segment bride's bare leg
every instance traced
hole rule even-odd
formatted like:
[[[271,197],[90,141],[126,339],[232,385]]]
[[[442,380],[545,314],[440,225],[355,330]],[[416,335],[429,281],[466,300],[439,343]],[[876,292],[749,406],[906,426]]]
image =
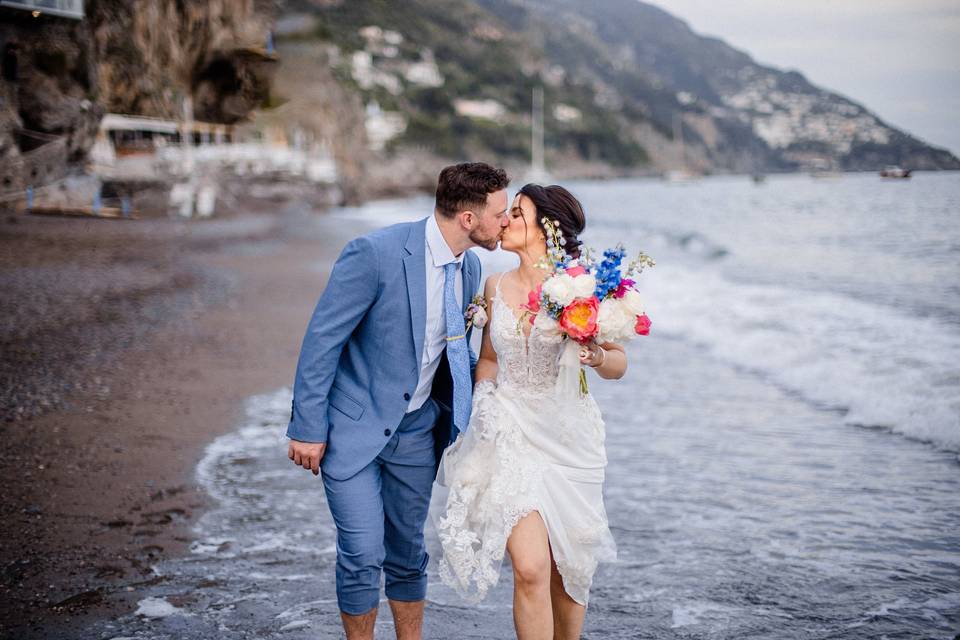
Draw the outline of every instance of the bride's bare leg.
[[[553,640],[579,640],[582,629],[586,608],[575,601],[567,594],[564,588],[561,576],[551,555],[551,577],[550,586],[554,627]]]
[[[550,588],[550,570],[552,564],[550,555],[548,534],[544,523],[539,513],[534,511],[520,520],[513,530],[507,542],[507,548],[512,561],[514,577],[514,591],[513,614],[518,640],[551,640],[554,636]]]

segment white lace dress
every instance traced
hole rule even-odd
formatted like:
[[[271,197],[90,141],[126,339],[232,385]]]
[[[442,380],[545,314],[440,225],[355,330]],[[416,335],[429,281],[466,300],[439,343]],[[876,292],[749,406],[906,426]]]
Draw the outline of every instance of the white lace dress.
[[[470,427],[443,454],[434,494],[438,502],[432,512],[442,548],[439,570],[441,579],[468,601],[479,602],[498,581],[506,543],[515,524],[524,516],[537,510],[546,525],[551,549],[567,593],[585,607],[597,562],[615,560],[616,550],[603,504],[602,487],[606,462],[604,424],[598,407],[592,395],[580,396],[577,384],[560,385],[561,357],[567,349],[578,349],[559,336],[546,335],[533,325],[529,338],[523,334],[523,323],[501,297],[499,275],[490,315],[491,340],[497,355],[499,369],[495,389],[490,382],[480,384],[475,391]],[[579,362],[573,368],[579,378]]]

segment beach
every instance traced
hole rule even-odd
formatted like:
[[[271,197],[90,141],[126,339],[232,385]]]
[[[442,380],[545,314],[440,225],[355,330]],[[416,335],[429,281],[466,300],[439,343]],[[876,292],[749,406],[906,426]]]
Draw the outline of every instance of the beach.
[[[508,172],[507,203],[527,184],[561,184],[583,205],[584,270],[605,278],[618,258],[631,281],[597,285],[597,298],[635,288],[628,305],[650,331],[624,345],[628,370],[615,381],[581,371],[604,420],[589,435],[605,439],[602,498],[592,494],[618,549],[593,571],[582,635],[585,640],[960,640],[960,135],[954,111],[960,100],[960,38],[960,2],[791,4],[757,12],[756,2],[503,0],[449,2],[0,0],[0,640],[337,640],[344,637],[336,583],[340,537],[320,478],[290,462],[286,435],[292,408],[307,416],[317,396],[292,398],[301,344],[314,311],[337,323],[344,298],[316,306],[343,246],[360,235],[445,212],[485,229],[480,202],[502,196],[487,172],[450,165],[476,161]],[[468,602],[440,578],[443,488],[435,484],[424,536],[429,556],[423,639],[515,638],[513,567],[507,554],[483,602]],[[388,358],[422,342],[421,327],[400,327],[388,311],[361,331]],[[343,411],[375,437],[398,438],[381,407],[418,398],[412,378],[372,408]],[[378,251],[379,303],[406,285],[398,256]],[[518,254],[476,248],[483,281],[518,264]],[[396,636],[390,604],[381,590],[375,636]],[[522,220],[581,213],[564,196]],[[350,451],[350,424],[333,430],[330,452]],[[547,521],[549,531],[589,545],[594,532],[562,531]],[[348,371],[364,369],[347,346],[340,360]],[[375,396],[385,372],[361,373]],[[364,398],[339,380],[346,402]],[[523,248],[539,253],[531,226]]]
[[[204,222],[170,220],[120,221],[11,216],[2,221],[4,309],[16,310],[4,337],[5,414],[0,471],[5,492],[0,530],[3,576],[0,635],[17,638],[54,637],[85,617],[106,618],[129,610],[134,593],[127,587],[155,580],[151,565],[188,549],[190,525],[211,500],[196,485],[194,470],[208,442],[233,427],[243,411],[245,397],[291,383],[302,334],[336,250],[336,233],[322,239],[299,231],[304,219],[323,213],[265,205],[262,209]]]
[[[874,176],[852,174],[828,182],[803,175],[772,176],[760,187],[741,176],[716,177],[680,186],[649,180],[570,182],[588,212],[587,244],[599,249],[620,241],[658,260],[639,280],[653,327],[628,346],[629,373],[618,383],[588,377],[605,419],[608,464],[604,498],[619,557],[596,571],[584,638],[954,638],[960,619],[960,464],[958,359],[960,307],[952,296],[960,263],[951,203],[960,195],[959,174],[921,174],[911,184],[883,184]],[[74,374],[85,385],[56,408],[4,424],[3,481],[14,490],[3,506],[4,634],[17,638],[184,640],[211,638],[341,638],[334,586],[335,531],[318,478],[288,463],[284,436],[300,339],[335,254],[357,232],[428,215],[432,200],[424,196],[319,212],[295,203],[261,207],[204,222],[148,221],[141,227],[33,219],[5,224],[4,244],[54,262],[63,278],[99,254],[131,292],[142,282],[181,284],[160,289],[160,314],[145,297],[111,325],[129,338],[99,365],[96,357]],[[512,638],[510,562],[504,562],[500,582],[480,606],[468,606],[437,579],[438,540],[429,525],[430,576],[424,638]],[[510,255],[480,252],[485,275],[511,267]],[[376,636],[393,637],[391,616],[382,600]],[[90,332],[98,337],[91,350],[108,350],[110,332]],[[48,388],[43,366],[34,372],[37,388]],[[24,278],[40,278],[39,257]],[[123,329],[125,317],[149,329]]]

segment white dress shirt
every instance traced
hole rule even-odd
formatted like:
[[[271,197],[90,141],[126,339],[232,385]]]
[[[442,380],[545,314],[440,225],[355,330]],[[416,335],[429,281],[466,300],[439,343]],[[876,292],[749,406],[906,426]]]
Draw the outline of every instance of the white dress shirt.
[[[408,405],[407,412],[413,411],[421,407],[430,395],[432,384],[443,352],[446,347],[446,339],[447,335],[444,308],[444,286],[445,280],[444,265],[453,261],[457,264],[456,277],[454,286],[458,307],[462,309],[463,295],[462,266],[465,252],[455,256],[443,237],[434,213],[427,221],[425,233],[426,239],[425,261],[426,273],[426,314],[425,331],[418,386]]]

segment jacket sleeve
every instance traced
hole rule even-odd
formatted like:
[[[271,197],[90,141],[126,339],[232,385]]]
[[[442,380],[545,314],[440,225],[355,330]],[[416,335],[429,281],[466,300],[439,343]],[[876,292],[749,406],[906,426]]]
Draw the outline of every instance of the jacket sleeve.
[[[376,299],[379,287],[379,258],[376,248],[368,238],[360,237],[348,243],[335,263],[325,289],[316,306],[303,339],[295,377],[291,417],[286,434],[291,439],[306,442],[326,442],[328,430],[328,398],[343,347]]]

